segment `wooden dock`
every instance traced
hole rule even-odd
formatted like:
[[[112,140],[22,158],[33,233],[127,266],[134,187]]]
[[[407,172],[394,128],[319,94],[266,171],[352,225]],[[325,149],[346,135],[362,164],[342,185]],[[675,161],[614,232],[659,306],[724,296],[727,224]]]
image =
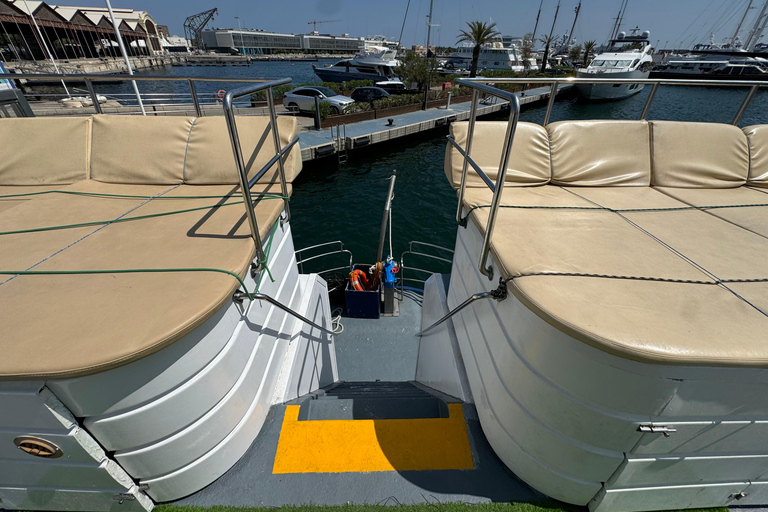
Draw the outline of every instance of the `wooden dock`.
[[[307,161],[330,156],[344,150],[352,150],[445,126],[455,121],[461,121],[469,119],[471,102],[452,105],[447,108],[443,107],[397,115],[387,119],[376,119],[347,125],[341,132],[342,138],[337,137],[337,128],[299,133],[299,142],[303,161]],[[545,101],[550,97],[550,87],[527,90],[524,94],[517,93],[521,107]],[[492,98],[485,102],[481,101],[477,110],[477,116],[485,116],[508,108],[508,102]],[[557,98],[570,96],[572,85],[568,84],[560,86]],[[393,123],[389,126],[388,119],[392,119]]]

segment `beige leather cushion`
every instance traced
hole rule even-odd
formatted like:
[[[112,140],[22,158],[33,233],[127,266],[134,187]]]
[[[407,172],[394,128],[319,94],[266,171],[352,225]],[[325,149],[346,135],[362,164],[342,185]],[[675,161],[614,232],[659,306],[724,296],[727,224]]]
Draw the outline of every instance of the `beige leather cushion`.
[[[768,318],[723,287],[701,269],[669,249],[676,249],[721,278],[766,277],[768,265],[760,255],[768,251],[768,240],[699,210],[621,212],[624,216],[659,239],[666,246],[610,211],[587,209],[600,205],[618,209],[687,207],[686,205],[652,188],[604,187],[566,190],[549,185],[542,187],[504,189],[503,205],[580,206],[585,209],[500,209],[492,243],[492,255],[505,277],[536,272],[563,272],[652,277],[702,281],[709,284],[692,284],[593,277],[532,276],[516,278],[508,285],[513,294],[542,318],[559,329],[600,350],[642,362],[689,365],[765,367],[768,363],[768,346],[765,341]],[[747,284],[727,285],[755,304],[768,308],[768,286]],[[490,192],[479,189],[467,191],[469,204],[489,204]],[[489,209],[476,209],[471,216],[476,226],[484,228]]]
[[[138,359],[171,343],[200,324],[227,302],[238,283],[230,276],[218,273],[155,273],[85,276],[20,276],[0,286],[0,319],[4,333],[0,340],[0,378],[67,376],[88,374]],[[93,227],[84,230],[95,233],[39,264],[37,270],[212,267],[228,270],[244,276],[254,255],[254,245],[249,233],[242,203],[220,208],[112,224],[98,231]],[[153,200],[142,205],[143,200],[80,198],[72,209],[61,203],[56,211],[69,212],[68,222],[78,214],[85,220],[112,217],[127,206],[138,207],[127,215],[133,216],[242,200],[236,192],[231,199],[201,199]],[[47,242],[48,256],[83,236],[78,230],[63,230],[37,234],[34,246],[0,236],[2,267],[9,265],[8,256],[21,262],[38,258],[38,254],[27,254]],[[163,197],[197,195],[225,195],[235,190],[231,185],[213,186],[141,187],[90,182],[95,191],[117,193],[165,191]],[[283,200],[267,199],[257,202],[256,213],[262,237],[266,237],[283,208]],[[51,209],[44,209],[27,224],[47,225],[56,223],[59,217],[50,218]],[[42,289],[49,304],[44,322],[40,321],[40,295]],[[273,187],[256,186],[255,195],[268,188],[270,193],[278,192]]]
[[[727,221],[742,228],[768,238],[768,190],[745,187],[740,187],[732,189],[691,189],[658,187],[658,190],[680,201],[696,207],[719,206],[734,205],[730,208],[711,208],[706,210],[709,214]]]
[[[652,163],[652,185],[667,187],[704,188],[724,188],[737,187],[746,183],[749,170],[749,152],[746,135],[737,127],[723,124],[659,121],[653,121],[651,125],[653,158]]]
[[[768,187],[768,125],[749,126],[743,130],[747,136],[750,154],[750,169],[749,173],[748,184],[759,187]]]
[[[239,184],[237,169],[225,119],[224,117],[205,117],[197,119],[191,131],[184,178],[187,184]],[[273,135],[269,127],[269,118],[265,116],[238,116],[236,122],[244,159],[251,177],[259,171],[275,154]],[[285,157],[284,166],[287,181],[291,182],[300,173],[302,164],[299,145],[297,143]],[[278,128],[282,147],[286,146],[297,134],[297,120],[291,116],[278,116]],[[259,183],[280,182],[278,167],[276,163],[259,181]]]
[[[518,123],[511,151],[505,182],[505,186],[524,186],[546,184],[550,178],[550,168],[549,147],[546,130],[541,126],[530,123]],[[507,125],[507,121],[496,121],[492,122],[476,122],[471,156],[484,172],[495,182],[500,162]],[[444,168],[449,181],[454,188],[459,188],[461,180],[463,157],[449,142],[446,149]],[[462,148],[466,147],[468,122],[459,122],[451,124],[450,133]],[[468,166],[466,187],[487,187],[472,167]]]
[[[67,184],[87,178],[91,119],[87,117],[38,117],[34,118],[0,118],[0,185],[52,185]]]
[[[109,183],[138,184],[178,184],[182,182],[187,145],[193,118],[177,116],[143,116],[95,115],[93,119],[93,127],[91,157],[91,179]]]
[[[554,123],[547,126],[550,141],[552,164],[552,184],[577,186],[649,186],[651,176],[649,126],[646,121],[566,121]]]

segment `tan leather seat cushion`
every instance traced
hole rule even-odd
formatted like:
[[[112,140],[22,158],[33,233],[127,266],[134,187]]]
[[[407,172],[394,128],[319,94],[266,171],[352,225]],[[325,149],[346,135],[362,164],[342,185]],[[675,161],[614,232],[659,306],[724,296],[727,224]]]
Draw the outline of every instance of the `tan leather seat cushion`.
[[[505,186],[528,186],[548,183],[550,178],[550,165],[549,146],[546,129],[538,125],[520,122],[517,127],[511,150],[508,168],[505,179]],[[506,121],[476,122],[473,140],[473,145],[470,155],[484,172],[495,182],[498,173],[507,123]],[[446,149],[444,168],[449,181],[454,188],[459,188],[461,181],[463,157],[449,142]],[[468,122],[452,123],[450,130],[452,136],[462,148],[466,147]],[[487,187],[472,167],[468,166],[466,187]]]
[[[731,189],[693,189],[658,187],[658,190],[680,201],[690,205],[702,208],[708,213],[761,236],[768,237],[768,190],[756,188],[742,187]]]
[[[760,187],[768,187],[768,125],[749,126],[743,130],[747,136],[750,154],[750,168],[748,180],[749,185]]]
[[[553,184],[576,186],[649,186],[651,179],[649,124],[644,121],[604,121],[566,121],[554,123],[547,126],[551,151]]]
[[[709,284],[568,276],[520,276],[508,284],[512,293],[546,321],[583,342],[610,353],[643,362],[690,365],[765,367],[768,363],[768,346],[765,341],[768,318],[754,306],[768,308],[768,286],[764,283],[717,283],[717,279],[768,278],[768,264],[763,256],[768,250],[768,239],[681,202],[653,188],[640,187],[562,188],[551,185],[527,188],[504,188],[502,205],[560,207],[544,209],[500,208],[492,242],[492,255],[506,277],[542,272],[575,273],[691,280]],[[490,203],[491,191],[476,189],[467,191],[467,206]],[[488,208],[475,209],[470,216],[483,232],[487,220]]]
[[[738,127],[722,124],[661,121],[653,121],[651,125],[653,160],[652,184],[656,186],[669,187],[702,188],[732,188],[745,184],[749,173],[750,158],[746,135]]]
[[[90,145],[91,117],[36,117],[34,118],[9,118],[0,120],[0,185],[56,185],[67,184],[88,178],[88,158]]]
[[[109,183],[128,184],[179,184],[183,181],[187,144],[194,119],[180,116],[164,116],[94,115],[93,120],[90,179]]]
[[[239,184],[237,169],[225,117],[204,117],[197,119],[191,130],[184,174],[185,182],[191,184]],[[236,123],[244,160],[250,177],[260,170],[275,154],[273,135],[269,127],[269,118],[265,116],[237,116]],[[292,182],[301,170],[302,163],[299,147],[297,143],[284,158],[284,166],[287,182]],[[281,147],[285,147],[297,134],[297,122],[293,116],[278,116],[278,125]],[[258,182],[263,183],[280,182],[278,167],[276,163]]]
[[[18,276],[0,285],[0,320],[5,334],[0,340],[0,378],[67,376],[87,374],[126,363],[164,347],[200,324],[229,300],[238,283],[233,277],[221,273],[182,273],[120,274],[80,276]],[[0,235],[0,269],[64,270],[210,267],[228,270],[244,276],[254,256],[254,245],[249,233],[242,204],[154,218],[21,235]],[[159,199],[89,197],[52,194],[37,196],[0,213],[0,229],[41,226],[129,217],[241,201],[235,186],[149,185],[118,185],[89,181],[70,186],[74,189],[100,193],[170,197],[231,194],[231,198]],[[262,238],[267,236],[284,207],[282,199],[263,199],[257,203],[256,213]],[[265,190],[279,195],[279,186],[255,186],[254,196]],[[45,321],[40,321],[40,299],[45,295]],[[11,276],[0,276],[1,283]]]

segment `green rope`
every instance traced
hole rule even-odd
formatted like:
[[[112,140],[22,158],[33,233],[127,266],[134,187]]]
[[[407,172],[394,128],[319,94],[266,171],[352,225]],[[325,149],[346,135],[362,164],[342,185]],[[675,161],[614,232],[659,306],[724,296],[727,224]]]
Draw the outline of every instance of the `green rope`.
[[[212,199],[229,198],[234,197],[234,194],[224,195],[210,195],[188,196],[154,196],[132,195],[84,192],[76,191],[54,190],[44,191],[14,194],[0,195],[0,199],[13,198],[19,197],[34,196],[54,193],[92,197],[120,198],[131,199],[151,199],[155,200],[160,199],[164,200],[185,199]],[[276,199],[289,199],[282,195],[270,194],[260,194],[252,196],[255,198]]]
[[[768,206],[768,203],[760,203],[758,204],[718,205],[656,208],[615,209],[601,206],[534,206],[512,205],[499,205],[499,208],[524,209],[541,209],[564,210],[596,210],[620,213],[643,212],[672,211],[717,209],[730,208],[761,207]],[[490,208],[492,205],[476,205],[469,209],[468,214],[477,209],[486,208]]]
[[[230,275],[236,279],[249,299],[253,299],[253,295],[249,293],[244,282],[240,276],[233,272],[223,269],[199,267],[197,268],[173,268],[151,269],[121,269],[99,270],[70,270],[48,271],[32,271],[28,270],[22,271],[4,271],[0,270],[0,275],[18,275],[22,276],[47,275],[81,275],[104,274],[120,274],[143,273],[189,272],[212,272]]]
[[[277,227],[281,219],[278,217],[271,231],[271,235],[265,247],[264,254],[265,252],[264,260],[258,263],[263,266],[271,281],[274,283],[275,281],[268,266],[267,265],[271,249],[272,244]],[[263,279],[264,273],[261,273],[259,280],[256,286],[256,292],[260,291],[260,287]]]
[[[0,232],[0,236],[7,235],[40,232],[89,226],[110,224],[172,215],[210,209],[216,209],[221,207],[234,205],[243,204],[243,200],[221,204],[213,205],[164,212],[105,220],[71,224],[26,229]],[[284,199],[284,196],[276,196],[273,198]]]

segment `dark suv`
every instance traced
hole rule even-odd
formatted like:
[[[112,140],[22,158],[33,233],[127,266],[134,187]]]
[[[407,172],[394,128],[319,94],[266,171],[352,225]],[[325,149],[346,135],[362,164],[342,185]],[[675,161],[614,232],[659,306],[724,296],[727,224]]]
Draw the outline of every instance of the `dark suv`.
[[[357,102],[370,102],[392,96],[388,92],[381,88],[377,87],[359,87],[354,89],[350,97]]]

